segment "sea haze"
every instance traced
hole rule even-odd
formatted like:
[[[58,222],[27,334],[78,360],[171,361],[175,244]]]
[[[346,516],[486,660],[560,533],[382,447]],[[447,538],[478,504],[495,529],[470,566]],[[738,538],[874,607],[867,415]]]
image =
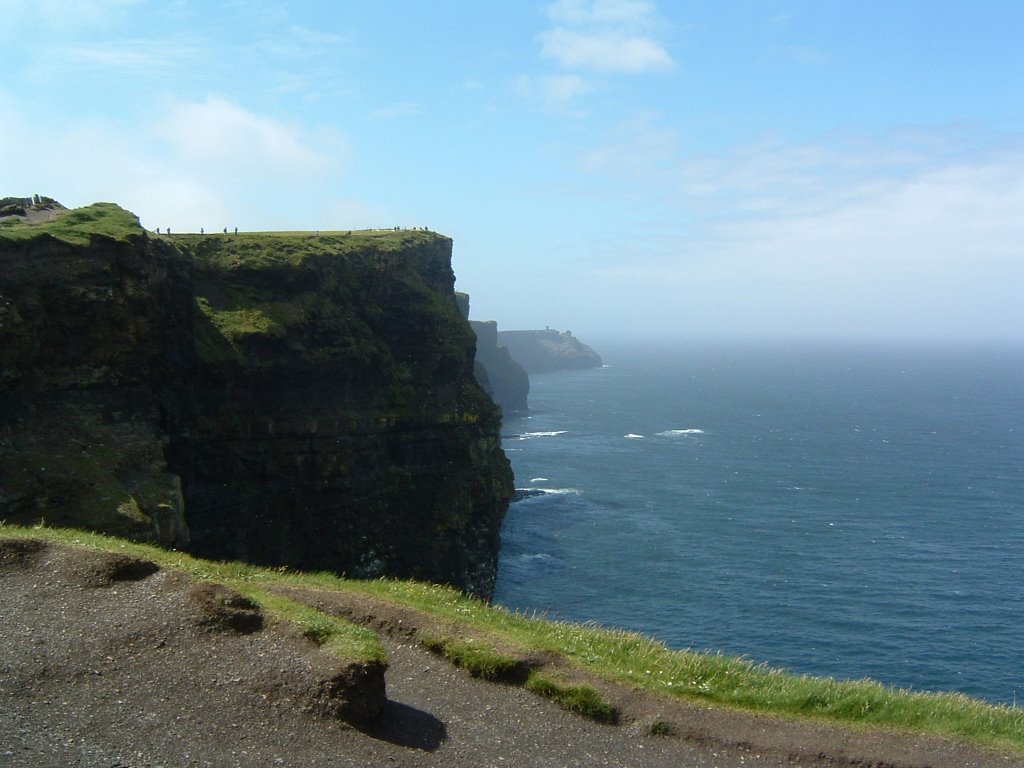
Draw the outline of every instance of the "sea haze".
[[[644,631],[674,647],[721,651],[801,672],[850,679],[869,677],[900,688],[962,691],[1000,704],[1024,698],[1024,351],[1015,348],[847,346],[699,346],[600,348],[606,368],[531,376],[530,415],[506,420],[504,444],[520,488],[546,491],[513,503],[506,518],[495,602],[521,611]]]

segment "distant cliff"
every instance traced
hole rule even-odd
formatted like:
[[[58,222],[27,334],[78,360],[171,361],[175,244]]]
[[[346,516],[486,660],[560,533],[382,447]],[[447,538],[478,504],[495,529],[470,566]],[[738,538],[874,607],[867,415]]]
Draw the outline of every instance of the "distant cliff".
[[[477,341],[476,361],[484,368],[481,384],[506,414],[526,411],[528,407],[529,379],[526,370],[512,359],[508,349],[498,344],[497,322],[493,321],[469,321],[476,335]]]
[[[498,345],[497,323],[493,321],[468,321],[476,336],[475,375],[478,382],[506,414],[526,411],[528,406],[529,379],[526,371],[512,359],[507,349]],[[468,319],[470,310],[470,300],[468,294],[458,292],[456,296],[462,315]]]
[[[513,360],[523,367],[530,374],[559,370],[580,369],[599,367],[603,364],[600,356],[592,349],[575,338],[570,331],[560,332],[551,329],[541,330],[503,331],[498,332],[498,343],[507,348]]]
[[[500,527],[512,490],[511,471],[499,443],[500,412],[472,378],[474,335],[455,304],[450,239],[421,231],[153,236],[141,228],[134,216],[109,203],[37,218],[20,214],[0,218],[0,519],[84,527],[186,547],[200,555],[368,576],[394,575],[449,583],[488,597],[495,577]]]

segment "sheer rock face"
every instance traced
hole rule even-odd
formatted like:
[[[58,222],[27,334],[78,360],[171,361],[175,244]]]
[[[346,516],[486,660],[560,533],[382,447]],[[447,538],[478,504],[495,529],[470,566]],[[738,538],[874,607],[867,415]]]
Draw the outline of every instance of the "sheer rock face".
[[[0,517],[15,523],[43,521],[51,525],[87,528],[179,546],[189,543],[180,480],[168,466],[164,454],[169,438],[163,426],[162,406],[177,367],[190,356],[190,266],[172,247],[140,237],[131,243],[95,237],[87,245],[66,243],[47,234],[14,244],[0,237]]]
[[[12,239],[0,232],[0,518],[87,527],[185,547],[201,555],[364,576],[389,575],[447,582],[486,598],[493,589],[501,524],[512,490],[511,473],[499,443],[500,412],[473,379],[474,335],[455,304],[450,239],[428,232],[359,233],[331,236],[256,234],[154,237],[139,228],[132,233],[71,244],[49,234]]]

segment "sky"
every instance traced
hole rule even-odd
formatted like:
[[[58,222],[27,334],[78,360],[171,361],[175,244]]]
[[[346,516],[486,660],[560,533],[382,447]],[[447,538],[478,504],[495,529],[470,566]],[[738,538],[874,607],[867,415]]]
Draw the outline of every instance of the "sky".
[[[453,237],[457,289],[471,294],[472,318],[497,320],[501,329],[567,328],[580,338],[784,338],[1024,342],[1024,0],[637,0],[308,2],[157,0],[0,0],[0,196],[48,195],[70,207],[111,200],[136,213],[145,227],[189,231],[426,227]]]

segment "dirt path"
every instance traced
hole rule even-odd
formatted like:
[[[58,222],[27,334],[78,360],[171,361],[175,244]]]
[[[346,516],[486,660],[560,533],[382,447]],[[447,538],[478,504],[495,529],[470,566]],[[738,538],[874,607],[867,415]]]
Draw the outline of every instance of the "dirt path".
[[[188,592],[194,585],[180,574],[160,570],[119,580],[110,578],[109,555],[50,544],[32,552],[0,556],[0,766],[132,766],[506,766],[670,766],[684,768],[771,768],[793,765],[928,766],[935,768],[984,768],[1013,765],[1009,760],[941,742],[846,734],[840,730],[793,726],[689,706],[669,714],[690,717],[677,737],[656,737],[646,732],[642,718],[621,726],[598,725],[570,714],[520,688],[478,681],[418,647],[408,630],[409,615],[389,615],[387,606],[332,606],[336,612],[362,612],[369,622],[393,630],[383,636],[391,660],[387,676],[388,703],[377,725],[362,731],[316,712],[311,704],[326,661],[310,642],[276,625],[246,634],[204,627]],[[657,701],[629,704],[635,714],[665,705]]]

